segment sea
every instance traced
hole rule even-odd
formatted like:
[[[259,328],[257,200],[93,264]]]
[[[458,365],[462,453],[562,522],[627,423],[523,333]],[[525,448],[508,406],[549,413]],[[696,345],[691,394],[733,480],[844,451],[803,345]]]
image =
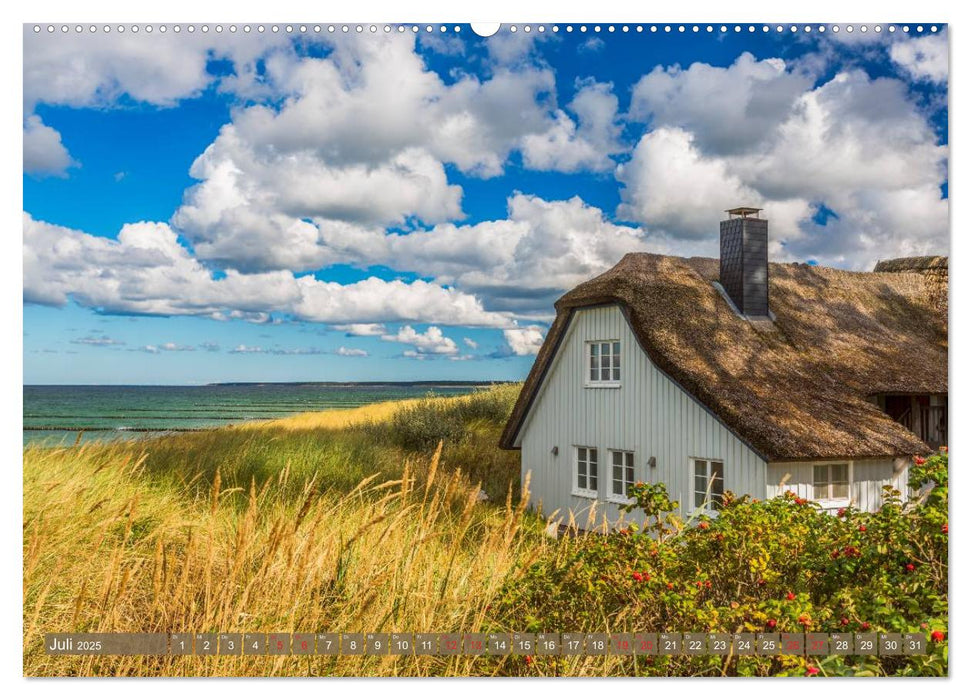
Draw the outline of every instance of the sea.
[[[78,386],[24,385],[23,390],[23,444],[70,445],[77,441],[131,439],[171,432],[199,430],[247,421],[267,420],[303,412],[356,407],[373,403],[432,395],[445,396],[469,393],[486,383],[421,382],[413,383],[390,383],[306,384],[257,383],[192,386]]]

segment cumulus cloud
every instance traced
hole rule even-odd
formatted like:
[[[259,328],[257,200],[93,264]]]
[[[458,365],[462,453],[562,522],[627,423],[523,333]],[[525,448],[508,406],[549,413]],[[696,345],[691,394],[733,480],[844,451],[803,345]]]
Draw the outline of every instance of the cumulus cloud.
[[[190,174],[200,182],[188,191],[172,222],[203,260],[245,271],[310,270],[337,263],[361,264],[386,254],[384,232],[387,227],[412,228],[462,220],[462,187],[448,183],[446,165],[478,178],[502,174],[511,151],[521,150],[526,168],[572,172],[582,169],[608,170],[614,166],[608,155],[621,151],[617,99],[610,84],[582,80],[566,110],[557,109],[554,72],[532,60],[494,63],[487,78],[460,73],[449,84],[425,65],[410,35],[329,38],[331,52],[322,58],[272,58],[266,61],[267,78],[283,99],[236,110],[232,120],[193,165]]]
[[[716,223],[711,212],[739,205],[763,206],[769,219],[773,257],[788,259],[814,258],[825,264],[865,269],[882,257],[923,254],[947,250],[947,201],[941,199],[940,186],[946,179],[947,151],[909,95],[906,83],[892,78],[870,78],[863,70],[848,70],[799,95],[769,123],[764,123],[764,134],[741,151],[729,153],[699,136],[705,130],[686,117],[679,126],[662,126],[642,136],[629,161],[616,169],[618,180],[624,184],[618,216],[645,224],[655,233],[676,241],[696,242],[710,255],[717,251]],[[694,80],[683,72],[665,74],[685,83],[668,91],[677,97]],[[822,206],[837,214],[823,225],[814,216]]]
[[[31,25],[24,25],[23,104],[26,117],[24,128],[24,171],[31,174],[63,176],[68,168],[75,165],[56,130],[44,124],[33,111],[38,104],[74,107],[112,108],[129,101],[164,107],[174,106],[181,100],[199,95],[211,83],[220,82],[241,96],[256,94],[256,85],[261,82],[257,63],[271,53],[284,51],[293,54],[288,37],[273,35],[250,36],[213,33],[188,33],[160,32],[135,34],[111,32],[34,33]],[[227,75],[216,76],[207,69],[211,60],[228,61],[232,68]]]
[[[618,100],[610,83],[599,83],[592,80],[577,81],[578,92],[568,107],[578,118],[577,123],[563,110],[557,110],[555,120],[545,132],[525,135],[522,140],[521,149],[524,165],[529,169],[574,172],[581,170],[602,171],[612,168],[614,164],[609,155],[621,152],[624,148],[620,141],[621,127],[618,121]]]
[[[33,33],[31,25],[24,25],[24,94],[25,112],[39,103],[77,107],[111,107],[124,97],[134,101],[161,106],[172,106],[182,99],[195,96],[218,78],[206,70],[210,59],[229,60],[233,65],[234,84],[239,88],[239,80],[255,80],[256,62],[270,52],[288,47],[289,37],[268,34],[264,35],[159,32],[138,34],[111,32]]]
[[[30,115],[24,120],[23,135],[23,169],[25,173],[37,176],[52,176],[65,177],[69,168],[77,165],[62,142],[61,135],[57,130],[44,124],[41,118],[36,115]]]
[[[379,336],[386,333],[386,328],[384,324],[376,323],[353,323],[349,324],[338,324],[334,326],[335,330],[341,331],[345,332],[348,336]]]
[[[398,269],[420,270],[442,284],[449,284],[482,297],[487,307],[527,313],[549,313],[552,298],[580,282],[609,268],[627,252],[652,250],[662,252],[663,243],[649,239],[639,228],[610,223],[599,208],[588,205],[578,197],[563,201],[548,201],[536,196],[517,193],[508,199],[508,218],[464,226],[441,224],[429,230],[389,236],[390,259]]]
[[[503,331],[503,335],[511,353],[517,356],[525,356],[537,354],[542,344],[545,334],[545,330],[539,326],[532,325],[522,328],[507,329]]]
[[[938,83],[946,83],[948,79],[949,67],[948,40],[944,33],[929,35],[914,39],[906,39],[894,42],[890,47],[890,57],[896,63],[914,80],[926,80]]]
[[[367,350],[356,348],[349,348],[341,345],[335,352],[335,354],[345,357],[368,357],[369,354]]]
[[[436,326],[431,326],[423,333],[417,331],[409,325],[404,325],[394,334],[389,333],[381,336],[383,341],[403,343],[412,345],[414,349],[405,351],[404,356],[411,357],[418,355],[453,355],[458,353],[458,347],[454,340],[445,336],[440,328]]]
[[[699,147],[707,152],[719,154],[743,152],[763,140],[789,113],[794,102],[813,83],[812,76],[789,70],[781,58],[758,60],[750,53],[744,52],[728,67],[713,66],[698,62],[685,69],[680,66],[657,66],[634,85],[629,116],[634,120],[649,123],[653,128],[666,127],[682,128],[693,134]]]
[[[265,322],[273,312],[302,320],[336,324],[396,321],[502,327],[509,324],[508,315],[486,311],[479,300],[470,294],[421,280],[409,283],[372,277],[348,285],[318,280],[311,276],[295,276],[291,271],[245,274],[229,268],[218,277],[196,259],[179,242],[176,234],[167,224],[148,222],[124,225],[116,239],[103,238],[39,221],[24,213],[24,301],[59,306],[73,300],[83,306],[106,312],[205,316],[218,319],[239,318]]]

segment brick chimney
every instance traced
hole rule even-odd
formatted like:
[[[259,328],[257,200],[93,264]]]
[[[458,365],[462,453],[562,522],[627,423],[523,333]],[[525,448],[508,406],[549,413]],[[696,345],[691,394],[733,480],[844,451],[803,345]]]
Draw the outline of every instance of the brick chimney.
[[[727,210],[728,218],[720,222],[720,283],[739,311],[746,317],[769,317],[768,294],[768,220],[759,217],[761,210],[750,207],[738,207]]]

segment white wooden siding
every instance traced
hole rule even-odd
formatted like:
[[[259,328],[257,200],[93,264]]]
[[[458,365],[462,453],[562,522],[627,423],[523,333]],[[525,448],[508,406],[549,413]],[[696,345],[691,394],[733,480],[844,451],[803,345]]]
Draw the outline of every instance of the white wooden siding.
[[[856,460],[852,462],[850,481],[850,499],[854,507],[871,512],[878,510],[883,502],[883,487],[890,484],[906,498],[908,491],[907,487],[909,464],[909,460],[905,458],[874,460]],[[770,498],[780,495],[787,491],[791,491],[800,497],[813,500],[813,462],[784,462],[782,463],[769,463],[767,471],[767,485],[766,496]],[[816,463],[837,463],[841,460],[824,460]],[[787,474],[788,478],[785,484],[779,486]],[[834,510],[840,506],[835,505],[829,510]]]
[[[693,511],[693,457],[724,461],[724,490],[765,498],[767,476],[765,462],[706,409],[655,366],[640,347],[618,305],[577,310],[520,432],[523,475],[531,471],[530,500],[548,516],[558,509],[566,521],[571,510],[580,527],[586,527],[593,500],[572,495],[575,464],[575,446],[597,447],[599,455],[599,497],[596,502],[595,525],[606,521],[616,525],[621,516],[617,505],[608,502],[611,475],[608,450],[615,449],[635,452],[635,481],[664,482],[671,497],[681,502],[683,512]],[[621,386],[617,388],[586,387],[588,359],[585,355],[585,341],[621,339]],[[655,456],[657,467],[649,468],[648,459]]]

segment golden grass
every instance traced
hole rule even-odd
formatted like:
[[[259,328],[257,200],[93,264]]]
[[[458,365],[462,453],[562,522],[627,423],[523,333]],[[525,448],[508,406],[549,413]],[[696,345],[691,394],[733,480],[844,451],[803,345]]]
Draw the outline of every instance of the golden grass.
[[[324,474],[292,471],[289,464],[261,484],[253,477],[247,486],[225,481],[220,470],[206,478],[162,478],[146,466],[154,443],[136,442],[55,449],[28,447],[24,449],[24,675],[35,676],[481,675],[515,673],[522,660],[472,657],[321,657],[90,657],[45,655],[42,646],[44,632],[456,632],[488,629],[487,609],[504,581],[555,545],[541,535],[542,527],[508,497],[505,504],[478,503],[479,488],[458,470],[441,465],[441,448],[432,456],[405,460],[398,479],[374,474],[346,492],[321,487]],[[388,405],[332,412],[341,416],[298,416],[290,421],[334,427],[347,420],[370,420],[391,414]]]
[[[365,424],[371,422],[382,422],[388,420],[399,409],[418,404],[422,399],[407,399],[376,403],[348,409],[336,409],[301,413],[265,422],[253,421],[240,424],[234,428],[244,430],[259,430],[265,428],[280,428],[288,430],[341,429]],[[451,401],[453,397],[435,399],[441,401]]]
[[[338,430],[373,423],[387,422],[398,411],[419,405],[430,399],[421,398],[387,401],[346,409],[334,409],[301,413],[268,421],[251,421],[234,426],[238,430],[258,430],[266,428],[281,428],[288,431],[311,430]],[[452,406],[471,401],[474,394],[435,398],[430,401]],[[489,389],[478,392],[509,390],[504,387]],[[518,393],[518,385],[509,385],[514,392]]]

